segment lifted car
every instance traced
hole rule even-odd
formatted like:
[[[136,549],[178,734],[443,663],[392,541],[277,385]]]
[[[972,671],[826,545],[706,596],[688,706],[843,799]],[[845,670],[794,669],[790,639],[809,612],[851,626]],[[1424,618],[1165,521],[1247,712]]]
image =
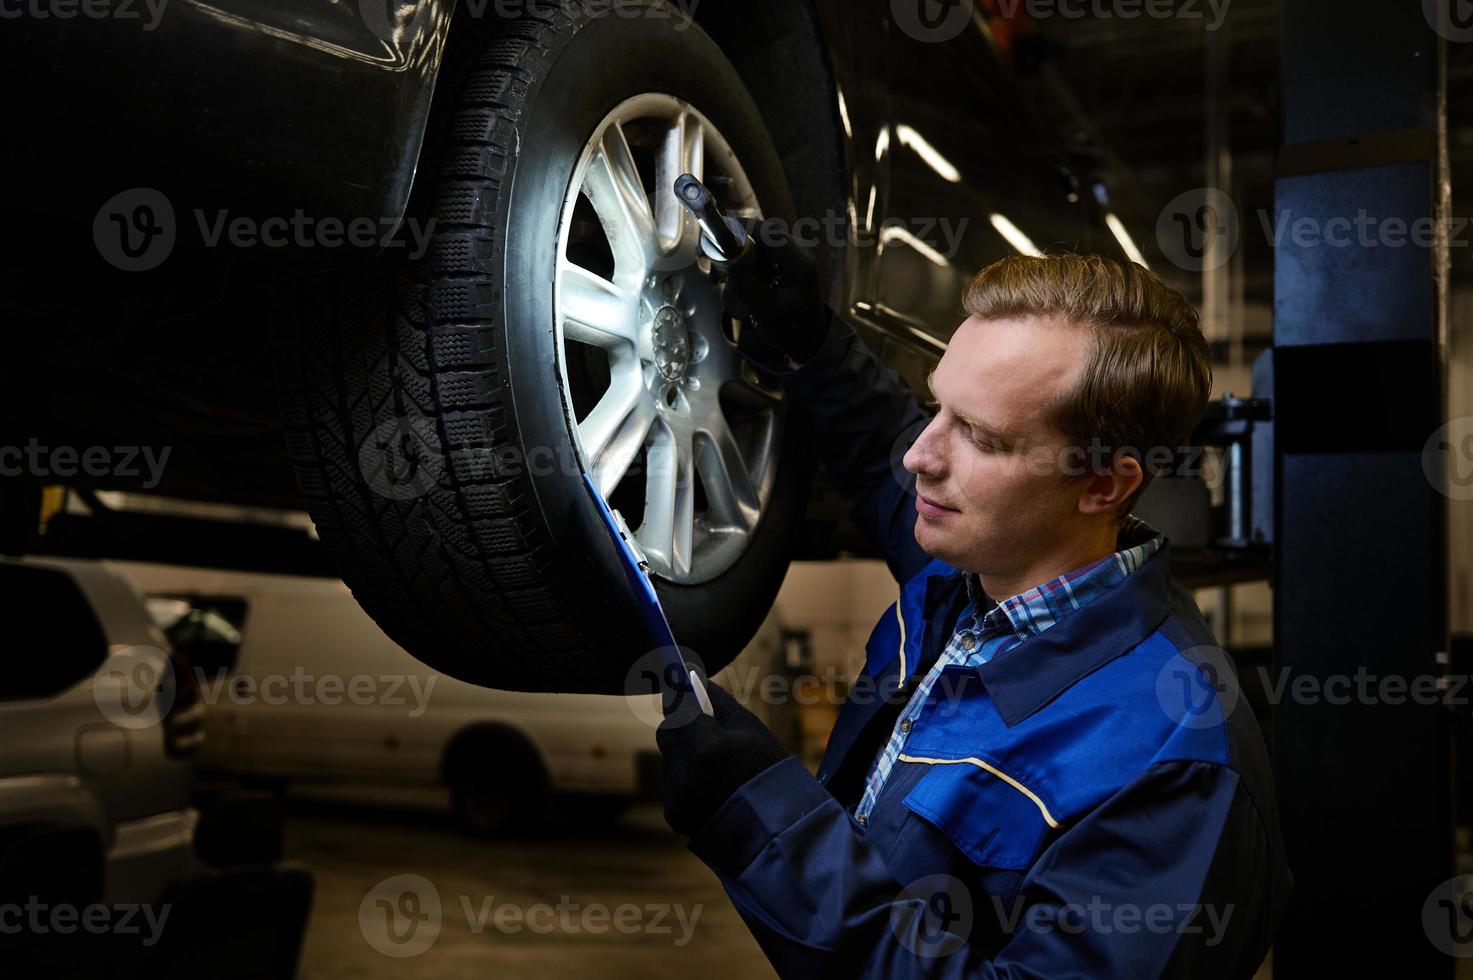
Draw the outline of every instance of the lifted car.
[[[961,287],[978,268],[1015,251],[1059,247],[1119,255],[1095,200],[1030,105],[979,8],[946,36],[885,0],[714,0],[681,6],[650,0],[543,0],[452,5],[448,0],[223,0],[171,5],[150,31],[123,22],[21,22],[6,29],[19,42],[5,71],[28,98],[11,124],[30,149],[7,164],[24,246],[5,263],[10,322],[25,324],[5,369],[3,444],[172,446],[158,493],[309,510],[334,571],[391,638],[436,669],[475,684],[530,691],[617,692],[648,643],[583,474],[628,522],[649,560],[674,631],[714,673],[745,647],[769,608],[803,528],[811,456],[780,392],[763,387],[745,365],[694,224],[673,199],[674,178],[689,171],[707,182],[727,212],[813,241],[834,308],[848,316],[885,360],[918,386],[958,322]],[[138,481],[82,473],[72,484],[137,488]]]

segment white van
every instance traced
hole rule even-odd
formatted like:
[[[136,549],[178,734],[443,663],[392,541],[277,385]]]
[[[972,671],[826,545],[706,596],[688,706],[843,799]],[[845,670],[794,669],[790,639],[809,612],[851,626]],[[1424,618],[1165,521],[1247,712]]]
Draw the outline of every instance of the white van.
[[[119,563],[179,652],[191,662],[206,708],[202,769],[238,777],[276,780],[321,792],[383,799],[449,802],[468,827],[483,834],[537,824],[553,794],[578,794],[578,819],[610,818],[632,800],[657,795],[659,758],[653,734],[660,717],[658,698],[508,693],[476,687],[433,672],[386,637],[338,580]],[[739,662],[780,668],[781,628],[771,617]]]

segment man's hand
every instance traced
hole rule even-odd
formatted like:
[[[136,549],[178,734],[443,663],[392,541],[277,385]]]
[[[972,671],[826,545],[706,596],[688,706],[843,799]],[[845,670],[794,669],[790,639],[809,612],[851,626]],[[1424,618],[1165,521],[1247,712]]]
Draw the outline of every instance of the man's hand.
[[[782,245],[768,245],[755,236],[749,251],[741,259],[725,268],[728,279],[726,294],[726,311],[738,319],[748,321],[761,340],[800,364],[810,359],[822,346],[832,314],[823,301],[816,265],[810,252],[790,240]]]
[[[696,711],[675,710],[657,729],[657,744],[664,757],[662,788],[666,821],[676,833],[689,837],[701,828],[743,783],[791,755],[761,721],[716,683],[705,682],[715,712],[714,717]]]

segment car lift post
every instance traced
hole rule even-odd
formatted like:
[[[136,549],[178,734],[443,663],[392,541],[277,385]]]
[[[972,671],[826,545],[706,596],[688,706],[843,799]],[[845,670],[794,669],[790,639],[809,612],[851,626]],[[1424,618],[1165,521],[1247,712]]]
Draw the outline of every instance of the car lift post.
[[[1450,719],[1445,707],[1391,694],[1373,681],[1361,697],[1354,675],[1413,679],[1440,675],[1439,651],[1448,651],[1447,500],[1423,471],[1423,449],[1445,420],[1447,282],[1445,244],[1419,245],[1407,234],[1392,242],[1386,221],[1447,218],[1444,46],[1422,1],[1296,0],[1280,4],[1283,136],[1278,165],[1274,222],[1277,228],[1273,376],[1275,500],[1274,644],[1282,687],[1271,725],[1281,817],[1296,893],[1274,951],[1277,978],[1344,975],[1452,977],[1452,963],[1429,942],[1421,911],[1433,888],[1453,876]],[[1348,704],[1330,703],[1324,683],[1339,675],[1352,677]],[[1325,234],[1334,218],[1352,221],[1348,245],[1330,245]],[[1319,235],[1295,235],[1294,222],[1310,218]],[[1363,215],[1376,220],[1363,235],[1355,221]],[[1307,675],[1317,696],[1294,684]]]

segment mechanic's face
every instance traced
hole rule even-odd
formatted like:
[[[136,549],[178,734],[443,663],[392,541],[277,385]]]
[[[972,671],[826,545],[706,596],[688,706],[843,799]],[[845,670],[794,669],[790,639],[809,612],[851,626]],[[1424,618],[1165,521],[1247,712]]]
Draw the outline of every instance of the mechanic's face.
[[[914,533],[923,550],[955,567],[1006,581],[1026,574],[1048,556],[1069,551],[1072,541],[1097,532],[1096,523],[1080,513],[1079,500],[1089,481],[1068,476],[1060,462],[1067,440],[1045,423],[1048,407],[1072,388],[1084,369],[1090,334],[1085,327],[1048,319],[984,320],[973,317],[962,324],[929,381],[940,410],[904,458],[905,468],[916,475],[918,517]]]

